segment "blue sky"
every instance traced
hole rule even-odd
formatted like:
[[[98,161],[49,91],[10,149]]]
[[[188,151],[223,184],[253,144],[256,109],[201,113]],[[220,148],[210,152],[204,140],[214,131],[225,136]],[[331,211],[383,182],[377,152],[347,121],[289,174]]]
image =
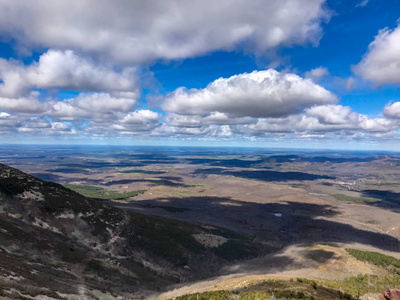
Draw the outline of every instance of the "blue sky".
[[[49,2],[44,0],[22,1],[3,0],[0,4],[0,139],[1,143],[123,144],[208,145],[372,149],[399,150],[400,104],[400,2],[395,0],[361,0],[331,1],[317,0],[191,1],[98,1],[90,0]]]

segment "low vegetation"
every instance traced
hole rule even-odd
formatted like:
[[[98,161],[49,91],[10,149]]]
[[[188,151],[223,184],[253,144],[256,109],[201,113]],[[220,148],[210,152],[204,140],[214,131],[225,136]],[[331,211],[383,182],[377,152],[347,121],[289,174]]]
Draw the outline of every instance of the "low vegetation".
[[[344,280],[330,281],[317,281],[305,279],[297,279],[303,282],[310,284],[317,289],[319,286],[323,286],[341,291],[343,297],[349,299],[368,293],[379,293],[389,288],[400,288],[400,260],[390,256],[375,252],[358,250],[356,249],[347,248],[346,251],[358,260],[373,264],[383,268],[387,271],[387,275],[376,275],[362,274],[355,276],[348,277]]]
[[[400,276],[393,274],[385,276],[371,275],[361,275],[349,277],[343,280],[331,281],[314,280],[305,278],[299,278],[287,280],[266,280],[259,284],[242,288],[238,290],[228,291],[225,290],[185,295],[174,299],[178,300],[214,299],[217,300],[224,299],[253,300],[276,299],[346,299],[357,299],[362,295],[369,293],[380,293],[384,290],[390,288],[400,288]]]
[[[381,253],[368,251],[364,251],[356,249],[346,248],[346,251],[351,255],[357,259],[363,261],[368,262],[375,265],[389,269],[389,270],[393,270],[393,268],[398,268],[400,269],[400,260],[393,257]],[[399,270],[395,270],[400,274]]]
[[[196,294],[186,295],[179,297],[176,298],[176,300],[223,300],[230,299],[231,292],[227,291],[216,291],[212,292],[205,292],[200,294]]]
[[[350,295],[353,297],[358,297],[358,295],[363,295],[367,293],[380,293],[385,290],[391,288],[400,288],[400,276],[394,274],[383,276],[377,275],[373,275],[363,274],[365,275],[352,276],[340,281],[326,281],[319,283],[325,286],[330,288],[337,289],[344,292],[344,294]]]
[[[175,298],[175,300],[192,300],[203,299],[226,300],[234,299],[239,300],[253,300],[276,299],[306,299],[311,300],[324,299],[356,299],[351,295],[344,292],[317,284],[315,281],[302,278],[298,278],[297,280],[278,280],[274,279],[266,280],[261,283],[236,290],[232,290],[228,291],[224,290],[185,295]]]
[[[140,194],[142,194],[147,190],[140,190],[125,192],[121,193],[116,191],[108,191],[101,187],[95,186],[86,185],[66,184],[64,186],[86,197],[101,200],[125,200],[129,198],[134,197]]]
[[[379,199],[374,198],[358,197],[354,197],[342,194],[334,194],[333,197],[338,200],[343,201],[351,202],[359,204],[373,204],[382,201]]]

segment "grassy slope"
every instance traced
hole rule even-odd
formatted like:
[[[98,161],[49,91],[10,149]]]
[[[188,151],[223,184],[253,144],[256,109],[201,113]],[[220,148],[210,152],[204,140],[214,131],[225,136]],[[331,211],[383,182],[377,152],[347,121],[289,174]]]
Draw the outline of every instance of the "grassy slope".
[[[134,197],[145,192],[145,190],[141,190],[125,192],[121,193],[116,191],[106,191],[104,188],[95,186],[83,185],[66,184],[64,186],[86,197],[102,200],[125,200],[129,198]]]

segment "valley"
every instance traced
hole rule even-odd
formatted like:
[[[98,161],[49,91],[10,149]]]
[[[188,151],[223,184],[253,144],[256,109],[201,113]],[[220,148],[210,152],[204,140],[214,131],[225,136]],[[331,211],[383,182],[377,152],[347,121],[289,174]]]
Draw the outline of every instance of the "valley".
[[[400,260],[400,154],[385,152],[335,152],[312,150],[240,148],[58,146],[17,147],[13,153],[7,148],[0,148],[0,162],[42,179],[37,181],[47,186],[44,180],[58,184],[38,191],[14,181],[15,189],[10,190],[7,175],[2,176],[1,233],[7,242],[1,248],[9,263],[1,265],[3,287],[1,296],[25,294],[22,287],[29,285],[30,294],[40,295],[40,289],[35,284],[34,272],[57,273],[56,278],[71,278],[62,285],[46,283],[49,298],[62,299],[84,292],[87,298],[121,298],[169,299],[190,294],[226,291],[229,299],[260,294],[271,295],[273,291],[286,290],[300,290],[306,296],[314,291],[306,279],[320,287],[314,298],[336,299],[339,291],[352,297],[357,297],[357,281],[361,287],[361,295],[400,286],[398,271],[358,259],[344,249],[351,249],[384,254]],[[58,247],[73,249],[83,257],[54,256]],[[21,231],[35,235],[15,243],[8,233]],[[10,262],[28,255],[26,245],[31,245],[34,256],[13,266]],[[117,217],[119,226],[104,217],[106,210]],[[35,239],[44,235],[51,231],[47,242],[41,246]],[[49,193],[58,193],[63,200],[47,199]],[[9,283],[12,276],[21,278],[21,284]],[[16,198],[26,204],[15,207]],[[49,265],[43,264],[45,260],[52,261]]]

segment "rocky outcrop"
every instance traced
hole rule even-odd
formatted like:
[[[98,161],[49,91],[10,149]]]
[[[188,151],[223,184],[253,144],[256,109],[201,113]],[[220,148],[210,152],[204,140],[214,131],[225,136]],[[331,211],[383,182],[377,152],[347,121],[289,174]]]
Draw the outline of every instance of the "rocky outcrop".
[[[400,290],[396,289],[389,289],[385,291],[384,292],[381,296],[380,294],[378,300],[400,300]]]

